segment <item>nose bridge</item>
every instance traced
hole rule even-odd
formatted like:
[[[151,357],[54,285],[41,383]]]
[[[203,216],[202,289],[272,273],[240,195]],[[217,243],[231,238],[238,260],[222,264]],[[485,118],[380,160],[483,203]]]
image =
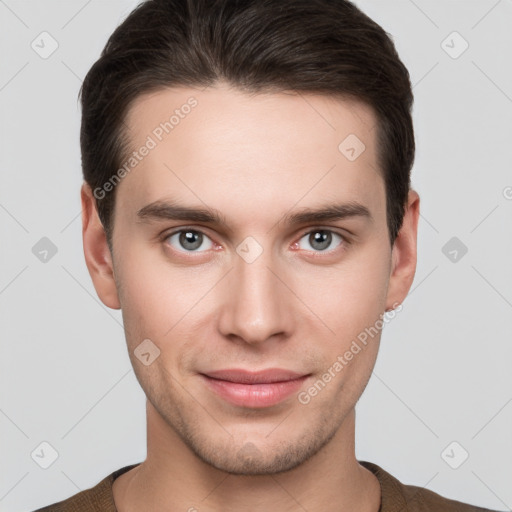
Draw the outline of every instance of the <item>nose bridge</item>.
[[[274,270],[277,263],[273,257],[273,251],[255,244],[253,240],[246,240],[238,248],[233,270],[230,274],[226,299],[222,313],[222,328],[224,335],[235,335],[250,343],[262,342],[274,335],[286,333],[289,327],[286,306],[287,302],[283,294],[283,285],[275,274],[280,274]]]

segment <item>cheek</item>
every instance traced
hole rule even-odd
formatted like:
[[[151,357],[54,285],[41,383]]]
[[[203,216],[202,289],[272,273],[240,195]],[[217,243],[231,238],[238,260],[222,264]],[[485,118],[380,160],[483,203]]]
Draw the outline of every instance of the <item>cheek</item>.
[[[214,270],[206,268],[179,266],[166,261],[162,251],[156,248],[148,249],[133,247],[124,248],[116,266],[120,288],[118,288],[124,322],[130,347],[147,338],[155,340],[162,349],[168,341],[176,337],[181,330],[190,325],[191,320],[203,306],[202,300],[216,281]]]
[[[208,299],[204,300],[222,274],[222,270],[209,265],[179,266],[168,261],[160,248],[153,247],[149,249],[142,243],[124,246],[119,242],[119,260],[116,264],[116,273],[121,284],[120,295],[123,317],[130,347],[146,338],[158,340],[163,344],[177,336],[187,326],[193,330],[195,325],[194,319],[199,315],[204,319],[209,318]],[[367,242],[365,246],[358,247],[338,265],[318,265],[290,266],[283,268],[283,277],[308,309],[304,310],[311,326],[313,322],[317,324],[316,335],[332,341],[332,350],[339,350],[367,327],[374,324],[384,310],[389,274],[390,252],[386,252],[383,244]],[[289,307],[296,307],[297,298],[291,294]]]
[[[297,283],[298,294],[310,308],[335,334],[331,333],[338,343],[345,343],[358,335],[361,331],[375,323],[384,311],[389,277],[389,269],[390,255],[376,246],[366,248],[355,253],[341,265],[334,267],[317,268],[307,272],[303,272]]]
[[[143,251],[135,246],[124,246],[120,244],[119,251],[119,261],[116,266],[118,279],[121,285],[118,289],[125,327],[127,327],[127,336],[133,338],[136,331],[137,337],[150,338],[157,338],[171,326],[174,308],[169,307],[169,301],[171,297],[178,295],[170,289],[169,282],[162,271],[162,266],[149,251]],[[130,342],[136,342],[132,338]]]

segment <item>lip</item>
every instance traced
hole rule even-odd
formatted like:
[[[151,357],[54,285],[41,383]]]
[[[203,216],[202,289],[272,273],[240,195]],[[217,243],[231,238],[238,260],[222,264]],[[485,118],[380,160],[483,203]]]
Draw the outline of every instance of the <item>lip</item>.
[[[233,369],[213,371],[200,375],[208,388],[225,400],[235,405],[250,408],[264,408],[278,404],[294,393],[298,391],[309,375],[302,374],[288,370],[275,368],[254,372],[241,369]]]

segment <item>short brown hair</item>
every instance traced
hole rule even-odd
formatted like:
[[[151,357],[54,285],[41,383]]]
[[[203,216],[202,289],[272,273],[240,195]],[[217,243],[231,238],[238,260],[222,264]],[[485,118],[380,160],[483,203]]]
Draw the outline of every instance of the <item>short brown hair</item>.
[[[415,145],[411,112],[413,97],[409,74],[397,53],[392,39],[383,29],[348,0],[147,0],[138,5],[111,35],[99,58],[88,72],[80,91],[82,118],[80,138],[84,179],[94,190],[104,185],[116,173],[131,150],[124,121],[132,102],[142,94],[175,86],[208,87],[222,80],[247,93],[290,91],[308,92],[359,100],[370,106],[376,114],[379,168],[385,182],[387,222],[392,246],[402,224],[410,185],[410,172],[414,161]],[[100,199],[95,195],[97,210],[111,248],[115,189]]]

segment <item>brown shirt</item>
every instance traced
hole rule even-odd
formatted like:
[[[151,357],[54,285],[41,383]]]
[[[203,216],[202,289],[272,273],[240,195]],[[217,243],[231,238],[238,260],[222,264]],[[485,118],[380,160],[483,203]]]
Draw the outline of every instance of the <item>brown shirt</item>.
[[[497,512],[475,506],[446,498],[425,488],[403,484],[376,464],[364,461],[358,462],[376,475],[381,487],[381,505],[378,512]],[[122,467],[105,478],[94,487],[83,491],[65,500],[37,510],[36,512],[117,512],[113,498],[112,487],[113,481],[118,477],[139,464]]]

